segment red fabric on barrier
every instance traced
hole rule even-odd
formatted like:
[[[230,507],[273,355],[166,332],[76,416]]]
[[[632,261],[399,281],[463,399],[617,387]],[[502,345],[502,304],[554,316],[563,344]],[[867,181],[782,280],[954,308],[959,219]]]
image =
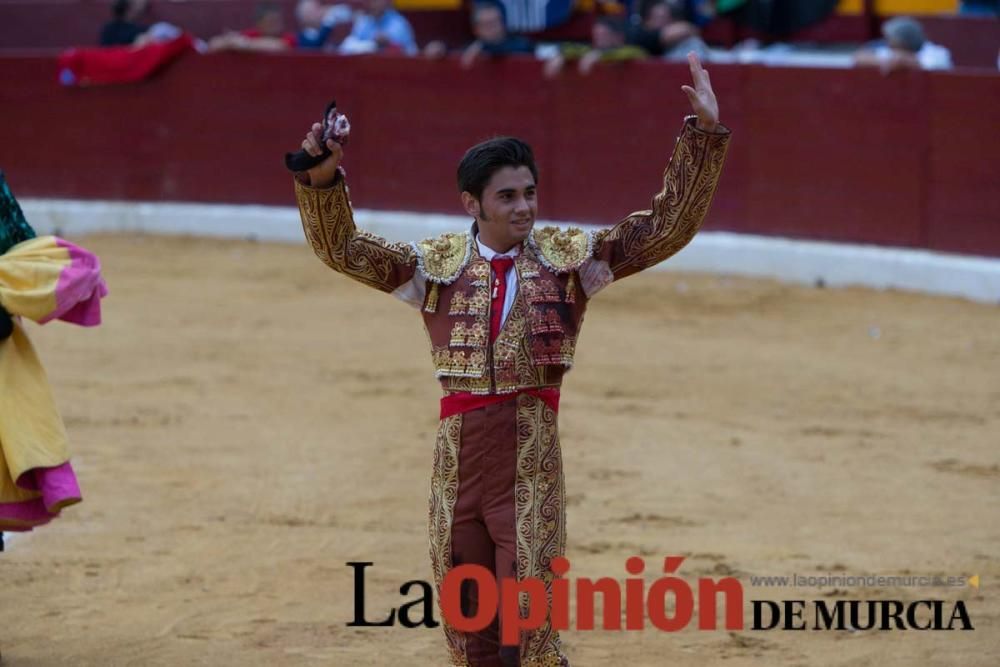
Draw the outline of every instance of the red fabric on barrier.
[[[90,85],[130,83],[147,79],[163,67],[193,48],[193,41],[190,35],[184,34],[170,41],[148,44],[141,47],[118,47],[74,48],[63,53],[58,57],[59,81],[65,85]]]
[[[540,217],[607,224],[650,205],[689,103],[679,87],[691,77],[686,65],[655,62],[601,65],[585,78],[571,69],[555,80],[544,79],[540,63],[529,58],[483,63],[467,71],[454,58],[441,61],[376,56],[348,58],[317,55],[232,53],[183,58],[147,85],[67,88],[52,84],[53,56],[0,56],[0,106],[6,115],[0,129],[5,171],[17,175],[21,196],[282,205],[295,204],[282,159],[335,95],[352,120],[352,141],[345,155],[354,206],[373,209],[462,214],[454,179],[456,166],[467,147],[496,134],[518,135],[532,144],[540,171]],[[1000,75],[989,72],[902,72],[886,78],[873,71],[708,65],[722,109],[722,120],[735,134],[705,228],[765,235],[926,248],[1000,257],[1000,193],[993,174],[1000,161],[1000,142],[992,141],[987,120],[1000,113]],[[73,123],[65,123],[65,110],[72,108]]]

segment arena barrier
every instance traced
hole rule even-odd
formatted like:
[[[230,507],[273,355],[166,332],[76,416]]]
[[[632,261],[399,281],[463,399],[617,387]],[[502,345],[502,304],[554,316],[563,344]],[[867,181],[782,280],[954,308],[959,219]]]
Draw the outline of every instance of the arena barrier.
[[[53,56],[0,57],[1,99],[5,122],[0,125],[1,164],[19,197],[279,205],[292,204],[291,178],[282,165],[283,152],[297,147],[304,130],[334,94],[355,123],[345,163],[355,204],[366,209],[454,214],[459,211],[453,171],[466,146],[496,133],[516,134],[533,143],[539,160],[542,216],[553,219],[605,225],[649,204],[688,105],[680,87],[690,77],[686,66],[651,62],[602,67],[585,78],[568,69],[559,79],[547,80],[533,59],[487,63],[465,72],[456,63],[381,57],[340,58],[308,55],[190,55],[150,81],[130,86],[79,89],[58,87]],[[1000,75],[980,72],[906,73],[888,77],[869,71],[717,65],[710,69],[726,122],[736,134],[706,229],[714,231],[1000,257],[1000,193],[995,176],[1000,144],[992,140],[987,119],[1000,116]]]

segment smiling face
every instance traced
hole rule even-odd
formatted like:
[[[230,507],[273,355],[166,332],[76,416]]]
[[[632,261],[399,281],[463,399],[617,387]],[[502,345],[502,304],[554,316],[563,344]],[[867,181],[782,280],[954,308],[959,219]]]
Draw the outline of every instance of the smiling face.
[[[479,228],[480,239],[485,245],[498,252],[505,252],[524,241],[532,230],[537,214],[537,186],[530,169],[526,166],[504,166],[493,173],[484,188],[480,200],[468,191],[461,192],[462,200],[467,213],[475,217]]]

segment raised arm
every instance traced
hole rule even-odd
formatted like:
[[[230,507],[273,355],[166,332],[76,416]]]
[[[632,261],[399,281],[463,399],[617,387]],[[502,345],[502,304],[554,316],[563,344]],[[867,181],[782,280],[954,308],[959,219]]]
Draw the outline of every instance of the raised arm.
[[[704,220],[716,188],[730,139],[730,131],[718,122],[718,106],[706,72],[692,53],[688,55],[695,87],[683,86],[696,114],[686,118],[665,171],[663,190],[654,196],[651,209],[633,213],[613,227],[596,233],[594,239],[594,258],[608,266],[614,281],[657,264],[679,251],[692,239]]]
[[[342,150],[340,145],[330,140],[326,146],[333,152],[324,162],[307,172],[298,173],[295,178],[295,192],[305,235],[315,253],[327,266],[360,282],[385,292],[390,293],[413,278],[417,265],[415,253],[409,245],[391,242],[356,227],[343,171],[339,166]],[[320,126],[316,124],[303,143],[303,148],[314,155],[321,153],[317,141]]]

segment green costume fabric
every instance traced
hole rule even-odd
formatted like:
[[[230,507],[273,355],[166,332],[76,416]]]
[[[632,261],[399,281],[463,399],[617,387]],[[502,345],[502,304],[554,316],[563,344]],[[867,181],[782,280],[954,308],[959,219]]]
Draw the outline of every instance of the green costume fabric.
[[[36,236],[35,232],[28,223],[18,203],[10,189],[6,181],[4,173],[0,170],[0,254],[6,253],[11,247]]]

